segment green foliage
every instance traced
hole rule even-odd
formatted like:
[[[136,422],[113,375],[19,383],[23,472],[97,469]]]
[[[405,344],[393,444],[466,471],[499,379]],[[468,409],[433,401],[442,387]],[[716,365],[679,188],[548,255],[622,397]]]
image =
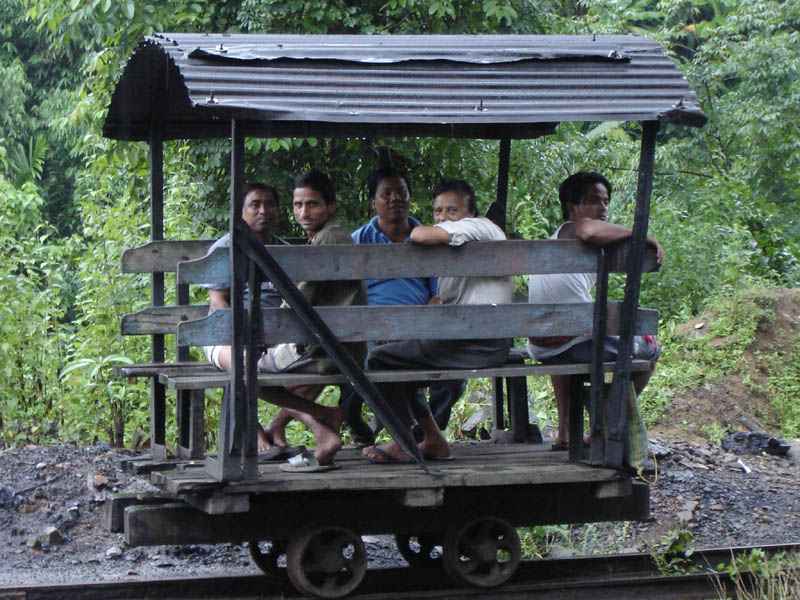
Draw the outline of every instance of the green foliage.
[[[8,157],[9,171],[14,181],[15,187],[20,187],[27,182],[36,182],[41,178],[45,155],[47,151],[47,144],[43,136],[39,136],[30,140],[27,149],[21,145],[13,147]]]
[[[674,327],[665,329],[662,338],[663,354],[650,385],[640,397],[648,426],[658,420],[674,397],[691,394],[691,390],[716,385],[727,379],[736,378],[753,386],[752,393],[769,399],[770,413],[762,415],[785,437],[795,437],[800,434],[800,411],[797,400],[800,389],[797,382],[800,375],[800,335],[776,330],[777,290],[768,288],[756,288],[712,299],[707,306],[704,318],[698,325],[700,335],[693,331],[678,334]],[[700,429],[716,444],[727,432],[726,424],[707,424]],[[765,348],[758,340],[758,333],[768,332],[779,341]],[[751,377],[754,368],[759,370],[753,373],[761,377]]]
[[[338,0],[243,0],[239,17],[245,30],[254,33],[263,32],[333,34],[351,33],[398,34],[425,33],[437,34],[452,33],[484,33],[488,31],[500,33],[541,33],[547,26],[551,26],[569,10],[571,3],[554,0],[545,0],[535,3],[524,0],[483,0],[479,2],[460,0],[371,0],[355,3]]]
[[[566,525],[555,525],[553,526],[536,526],[532,527],[518,528],[518,534],[520,538],[522,555],[525,558],[543,558],[551,555],[555,547],[568,541],[570,534],[570,526]]]
[[[73,393],[67,398],[73,405],[69,413],[69,419],[65,424],[70,432],[74,432],[80,440],[92,436],[97,430],[104,430],[114,447],[122,447],[124,443],[124,431],[126,422],[134,406],[129,398],[125,382],[112,375],[111,366],[130,364],[134,362],[125,356],[109,355],[97,360],[89,358],[79,359],[64,368],[60,375],[61,379],[70,378],[75,380],[72,387]],[[77,371],[88,370],[86,374]],[[109,414],[111,419],[106,419]]]
[[[0,217],[0,286],[4,291],[4,301],[0,309],[0,345],[4,359],[0,367],[0,440],[6,443],[42,440],[56,432],[64,408],[60,403],[62,390],[58,380],[58,372],[63,363],[63,345],[71,338],[71,331],[61,322],[68,304],[70,289],[63,272],[67,254],[62,246],[54,240],[52,230],[43,221],[40,210],[44,202],[30,182],[17,189],[0,176],[0,195],[5,205]]]
[[[667,531],[654,546],[650,554],[652,560],[660,572],[665,575],[679,575],[691,573],[697,570],[696,566],[692,564],[691,558],[694,552],[694,539],[692,533],[683,527],[678,529]]]
[[[800,597],[800,554],[779,552],[768,558],[763,549],[758,548],[733,557],[731,563],[718,565],[717,570],[728,574],[733,582],[735,598],[743,600],[780,600]],[[729,598],[722,583],[718,580],[715,586],[721,599]]]

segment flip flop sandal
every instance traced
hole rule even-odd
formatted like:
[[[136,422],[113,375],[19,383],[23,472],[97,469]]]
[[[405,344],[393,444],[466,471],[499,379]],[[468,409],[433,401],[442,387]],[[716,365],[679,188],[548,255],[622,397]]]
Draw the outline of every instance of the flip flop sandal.
[[[394,457],[382,449],[376,446],[372,446],[371,450],[383,458],[379,459],[365,455],[361,455],[368,461],[378,464],[416,464],[415,460],[410,458],[404,459]]]
[[[423,455],[423,457],[426,461],[433,462],[442,462],[451,461],[455,460],[455,456],[451,455],[447,456]]]
[[[339,465],[332,463],[325,465],[320,465],[313,452],[305,451],[287,460],[289,461],[280,465],[280,469],[285,472],[296,473],[309,473],[327,471],[339,468]]]
[[[258,453],[258,457],[259,461],[272,461],[282,459],[287,448],[283,446],[274,446]]]
[[[282,456],[287,459],[289,459],[306,452],[307,448],[303,445],[296,446],[290,446],[284,447],[284,451]]]

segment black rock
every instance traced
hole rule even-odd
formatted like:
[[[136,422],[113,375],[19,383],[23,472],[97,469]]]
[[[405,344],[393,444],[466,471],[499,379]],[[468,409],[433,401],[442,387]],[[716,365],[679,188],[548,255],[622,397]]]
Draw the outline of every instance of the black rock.
[[[773,437],[766,433],[748,432],[741,431],[731,434],[722,440],[722,448],[729,452],[736,454],[758,454],[765,452],[772,455],[783,456],[788,452],[790,445]]]
[[[14,496],[13,491],[8,487],[0,484],[0,508],[11,508]]]

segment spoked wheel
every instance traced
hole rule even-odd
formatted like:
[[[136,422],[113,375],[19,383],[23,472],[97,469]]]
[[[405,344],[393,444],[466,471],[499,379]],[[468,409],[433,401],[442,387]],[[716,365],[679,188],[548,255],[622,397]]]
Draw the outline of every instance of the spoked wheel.
[[[400,534],[395,535],[395,541],[399,552],[409,565],[414,567],[427,568],[438,566],[441,562],[442,554],[442,535],[433,533],[419,536],[400,535]]]
[[[497,586],[505,582],[513,575],[520,561],[520,541],[515,528],[505,520],[495,517],[486,516],[474,519],[459,527],[453,527],[447,531],[444,542],[443,555],[445,570],[455,583],[461,585],[469,585],[485,588]]]
[[[287,552],[287,572],[291,581],[300,592],[327,598],[338,598],[350,593],[361,583],[367,568],[367,559],[364,545],[360,537],[350,530],[343,527],[332,526],[306,528],[291,539]]]
[[[248,544],[250,555],[255,564],[267,575],[278,575],[281,571],[278,565],[279,557],[287,552],[287,546],[286,542],[282,540],[274,541],[260,541],[250,540]]]

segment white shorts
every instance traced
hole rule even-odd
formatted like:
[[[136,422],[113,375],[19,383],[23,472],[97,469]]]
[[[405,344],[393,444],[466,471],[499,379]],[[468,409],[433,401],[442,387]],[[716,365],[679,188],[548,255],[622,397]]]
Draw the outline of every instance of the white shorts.
[[[229,347],[227,346],[216,345],[218,346],[203,346],[203,351],[208,361],[217,367],[218,369],[223,370],[219,362],[219,354],[222,348]]]

